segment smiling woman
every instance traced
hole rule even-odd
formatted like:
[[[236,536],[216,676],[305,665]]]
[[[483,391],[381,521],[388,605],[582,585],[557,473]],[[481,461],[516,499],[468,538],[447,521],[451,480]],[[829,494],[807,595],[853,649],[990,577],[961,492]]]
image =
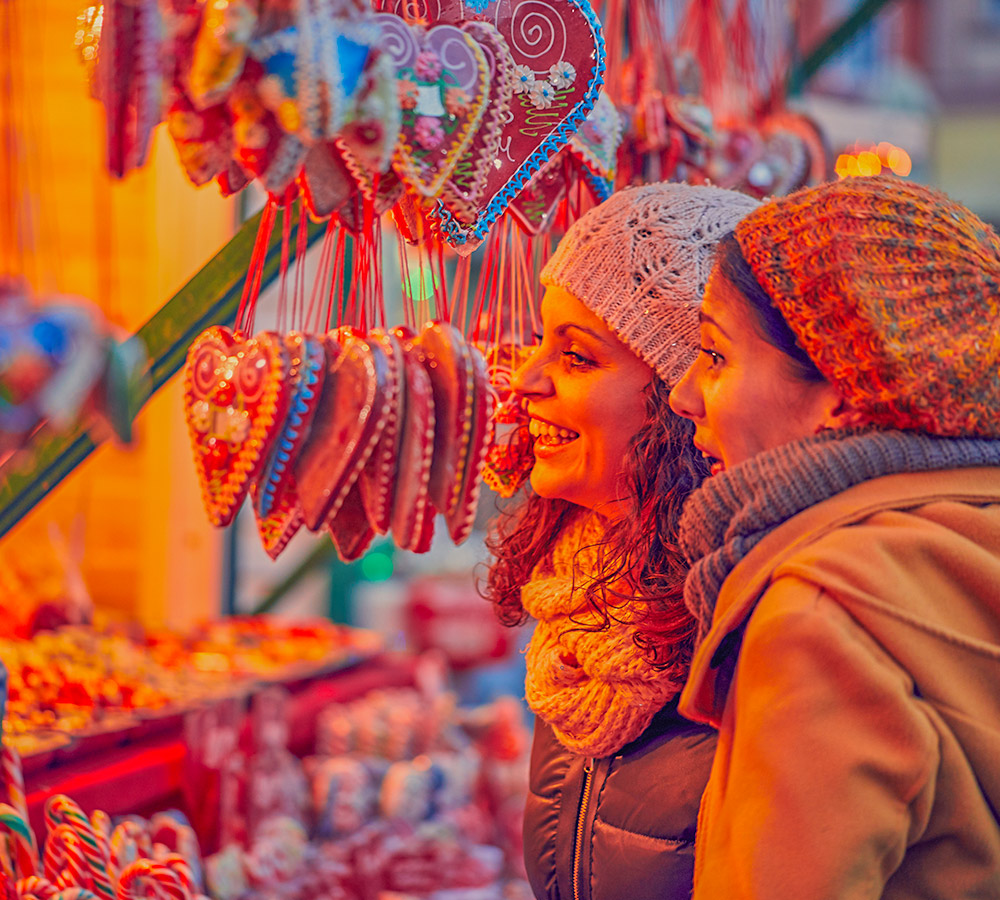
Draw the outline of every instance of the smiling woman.
[[[569,231],[543,270],[542,336],[512,382],[530,420],[534,460],[527,498],[508,520],[499,523],[490,543],[496,557],[485,592],[507,624],[536,619],[527,657],[526,698],[537,717],[524,830],[526,867],[536,898],[608,899],[687,898],[691,890],[694,824],[715,745],[714,731],[680,719],[675,704],[690,661],[695,624],[681,597],[686,568],[676,543],[681,506],[708,471],[691,442],[692,426],[668,408],[668,390],[697,354],[698,310],[717,239],[757,204],[748,197],[713,187],[661,184],[622,191],[580,219]]]

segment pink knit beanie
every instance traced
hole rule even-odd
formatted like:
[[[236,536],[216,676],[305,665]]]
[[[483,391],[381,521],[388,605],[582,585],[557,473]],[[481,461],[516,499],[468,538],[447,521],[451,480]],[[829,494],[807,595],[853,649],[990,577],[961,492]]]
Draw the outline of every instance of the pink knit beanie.
[[[564,288],[602,318],[612,331],[671,386],[677,381],[697,355],[699,328],[698,311],[713,262],[715,242],[733,230],[738,222],[759,204],[750,196],[715,187],[664,182],[621,190],[573,223],[540,275],[544,285]]]

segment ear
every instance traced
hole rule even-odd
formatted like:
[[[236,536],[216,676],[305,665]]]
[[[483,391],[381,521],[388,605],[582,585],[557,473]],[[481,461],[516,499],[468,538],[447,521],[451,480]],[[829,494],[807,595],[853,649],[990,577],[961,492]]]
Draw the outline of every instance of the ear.
[[[835,388],[829,405],[817,431],[832,429],[841,429],[860,426],[866,424],[867,420],[863,413],[850,404]]]

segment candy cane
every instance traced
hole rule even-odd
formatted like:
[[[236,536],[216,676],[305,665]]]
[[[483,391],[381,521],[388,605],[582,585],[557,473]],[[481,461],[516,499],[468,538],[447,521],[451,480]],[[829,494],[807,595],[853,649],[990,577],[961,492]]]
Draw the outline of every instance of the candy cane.
[[[152,842],[145,828],[136,821],[128,819],[119,823],[113,830],[109,839],[110,867],[113,874],[117,877],[122,870],[131,863],[143,858],[149,858],[153,856]]]
[[[191,894],[174,871],[163,864],[146,859],[142,859],[128,865],[120,874],[117,891],[117,900],[140,900],[149,896],[148,890],[152,887],[152,896],[157,900],[191,900]]]
[[[19,900],[52,900],[59,892],[59,888],[46,878],[32,875],[21,879],[16,882],[15,889]]]
[[[104,811],[98,809],[91,813],[90,821],[99,845],[102,856],[106,858],[110,858],[110,850],[109,841],[112,830],[112,825],[110,816]]]
[[[59,824],[51,831],[46,841],[43,858],[44,876],[60,888],[77,887],[90,888],[91,882],[89,868],[81,839],[69,825]]]
[[[55,795],[47,801],[45,809],[45,820],[49,828],[53,829],[61,824],[65,824],[74,830],[82,843],[84,853],[93,883],[94,893],[106,900],[113,900],[115,894],[108,868],[109,864],[108,858],[102,854],[102,847],[89,820],[76,803],[64,795]]]
[[[78,887],[72,887],[63,890],[54,895],[53,900],[101,900],[98,896],[89,890]]]
[[[4,745],[2,749],[2,775],[10,805],[27,821],[28,815],[22,766],[19,754],[13,747]]]
[[[21,815],[15,808],[7,804],[0,804],[0,830],[8,832],[13,840],[13,852],[11,860],[15,870],[13,878],[26,878],[37,874],[39,858],[34,835],[26,817]]]
[[[192,870],[186,859],[181,854],[175,853],[168,853],[157,861],[172,871],[177,877],[190,896],[199,893]]]

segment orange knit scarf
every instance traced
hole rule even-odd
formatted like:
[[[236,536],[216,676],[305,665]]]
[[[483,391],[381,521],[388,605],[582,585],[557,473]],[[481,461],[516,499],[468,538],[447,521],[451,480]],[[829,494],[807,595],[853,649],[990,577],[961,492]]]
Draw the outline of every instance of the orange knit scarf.
[[[588,576],[598,565],[598,548],[603,532],[596,515],[573,524],[561,535],[555,547],[551,568],[538,565],[522,591],[522,604],[538,622],[527,650],[526,700],[533,712],[550,724],[561,743],[573,753],[593,757],[609,756],[640,735],[661,707],[676,695],[682,684],[650,666],[634,643],[628,608],[615,610],[608,627],[590,631],[603,620],[583,599]]]

